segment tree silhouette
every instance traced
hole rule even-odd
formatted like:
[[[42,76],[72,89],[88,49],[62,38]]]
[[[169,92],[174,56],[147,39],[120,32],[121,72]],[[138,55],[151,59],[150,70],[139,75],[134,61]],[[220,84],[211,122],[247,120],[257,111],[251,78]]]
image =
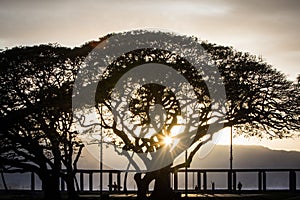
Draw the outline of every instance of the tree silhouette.
[[[127,157],[134,169],[142,170],[129,152],[134,152],[145,165],[150,165],[152,170],[144,173],[138,172],[134,177],[138,187],[138,196],[141,200],[146,197],[148,185],[155,179],[155,184],[151,199],[171,199],[175,198],[170,187],[170,180],[169,173],[183,167],[188,167],[196,153],[207,140],[206,136],[212,137],[212,134],[225,127],[235,126],[240,134],[262,137],[290,137],[299,127],[299,105],[292,82],[288,81],[285,76],[258,58],[247,53],[242,53],[230,48],[202,42],[201,45],[207,52],[210,57],[200,56],[195,43],[197,39],[158,32],[136,31],[105,38],[94,50],[86,62],[87,67],[93,66],[91,70],[82,70],[81,84],[77,92],[84,91],[80,97],[82,106],[88,108],[80,114],[87,115],[95,104],[85,105],[88,100],[81,100],[94,96],[85,92],[91,88],[95,88],[95,81],[97,86],[95,97],[96,106],[99,116],[99,123],[103,129],[102,134],[109,138],[109,143],[120,153],[117,149],[121,149],[123,155]],[[187,137],[190,141],[187,161],[175,166],[170,162],[158,169],[152,168],[156,164],[165,160],[171,160],[184,150]],[[189,91],[184,83],[179,84],[173,79],[169,79],[171,69],[173,69],[186,79],[191,86]],[[179,116],[185,115],[190,121],[184,124],[185,129],[176,134],[172,133],[172,129],[180,124]],[[179,141],[174,150],[176,156],[172,156],[171,147],[164,139],[170,136]],[[226,90],[226,99],[216,98],[212,95],[222,91],[217,90],[223,82]],[[222,76],[216,76],[217,71],[204,71],[213,64],[217,67]],[[138,48],[122,54],[118,54],[119,49],[123,50],[128,46]],[[143,82],[143,75],[160,78],[154,78],[149,82]],[[185,104],[178,103],[183,100],[175,96],[179,94],[184,94]],[[131,72],[138,66],[144,66],[139,73]],[[192,65],[191,61],[200,65],[200,72]],[[196,115],[187,116],[190,110],[195,111]],[[163,79],[168,79],[170,84],[167,88]],[[163,66],[169,67],[169,71],[164,71]],[[102,74],[101,79],[96,78],[98,74]],[[174,88],[179,90],[175,95]],[[178,52],[184,52],[182,57]],[[107,66],[103,72],[103,65]],[[221,111],[226,107],[226,112]],[[135,78],[141,75],[141,79]],[[151,128],[153,133],[149,134]]]
[[[230,47],[219,46],[205,42],[199,42],[193,37],[184,37],[169,33],[141,31],[134,31],[120,34],[111,34],[77,48],[70,49],[52,45],[41,45],[37,47],[20,47],[1,52],[0,64],[1,68],[1,102],[0,161],[3,171],[36,172],[42,181],[46,197],[50,199],[59,199],[59,176],[66,181],[70,198],[75,198],[74,178],[77,164],[83,145],[76,136],[78,131],[89,134],[94,133],[100,135],[100,130],[93,127],[101,125],[101,134],[108,140],[102,141],[112,146],[117,154],[125,157],[137,172],[134,178],[138,187],[138,198],[144,199],[149,185],[155,179],[154,190],[151,199],[174,199],[175,197],[170,187],[170,172],[189,166],[194,156],[205,143],[211,139],[214,133],[225,127],[234,126],[241,135],[275,138],[291,137],[299,128],[299,76],[297,84],[292,82],[261,59],[246,53],[239,52]],[[188,154],[186,161],[178,164],[173,164],[173,160],[186,149]],[[97,118],[90,124],[85,124],[95,108]],[[82,129],[74,129],[73,124],[81,125]],[[224,95],[219,93],[224,86]]]
[[[241,134],[252,136],[275,138],[289,137],[293,134],[295,130],[299,130],[299,102],[297,102],[297,92],[292,81],[287,80],[285,75],[275,69],[261,59],[247,53],[241,53],[229,47],[225,47],[209,44],[203,44],[204,48],[208,51],[214,61],[224,79],[227,99],[227,117],[228,121],[227,126],[235,125]]]
[[[72,82],[76,73],[76,59],[72,58],[71,49],[61,47],[54,45],[42,45],[33,47],[17,47],[7,51],[1,52],[0,64],[1,68],[1,84],[0,88],[1,92],[1,109],[0,156],[1,167],[7,172],[26,172],[31,171],[36,173],[42,181],[42,188],[45,193],[45,198],[50,199],[60,199],[59,184],[59,177],[61,177],[66,181],[70,199],[74,199],[76,196],[74,185],[76,166],[78,160],[83,146],[76,137],[77,132],[72,129],[73,118],[71,102],[72,88]],[[62,171],[63,167],[67,172]],[[77,153],[76,157],[73,156]]]

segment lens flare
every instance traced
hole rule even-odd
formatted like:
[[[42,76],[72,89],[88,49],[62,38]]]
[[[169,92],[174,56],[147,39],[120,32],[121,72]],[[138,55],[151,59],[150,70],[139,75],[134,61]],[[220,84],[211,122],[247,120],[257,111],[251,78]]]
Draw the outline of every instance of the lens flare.
[[[167,145],[171,145],[173,142],[173,138],[169,136],[165,136],[164,139],[164,143]]]

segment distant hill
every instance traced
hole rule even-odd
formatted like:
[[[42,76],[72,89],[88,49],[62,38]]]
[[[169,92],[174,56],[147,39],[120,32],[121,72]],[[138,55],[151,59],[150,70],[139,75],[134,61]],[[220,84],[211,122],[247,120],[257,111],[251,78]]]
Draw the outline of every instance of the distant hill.
[[[294,151],[272,150],[265,147],[258,146],[233,145],[233,167],[236,168],[296,168],[300,169],[300,152]],[[230,150],[229,146],[223,145],[216,145],[213,149],[208,156],[203,159],[199,159],[196,154],[191,166],[193,168],[229,168],[229,160]]]
[[[268,148],[260,146],[233,145],[233,167],[236,168],[286,168],[300,168],[300,152],[294,151],[272,150]],[[204,159],[200,159],[200,157],[196,154],[191,165],[191,168],[197,168],[208,169],[215,168],[220,169],[229,168],[229,159],[230,151],[229,146],[225,145],[216,145],[208,155]],[[99,169],[99,161],[92,157],[86,149],[82,155],[79,164],[78,168]],[[104,165],[104,169],[113,169],[108,166]]]

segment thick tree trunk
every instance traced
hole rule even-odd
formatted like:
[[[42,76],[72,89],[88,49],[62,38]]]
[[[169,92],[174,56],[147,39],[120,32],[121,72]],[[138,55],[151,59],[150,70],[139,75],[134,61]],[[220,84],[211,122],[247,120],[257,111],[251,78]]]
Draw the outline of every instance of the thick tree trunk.
[[[67,190],[68,195],[68,199],[73,200],[78,199],[78,195],[75,189],[74,178],[74,173],[70,173],[72,174],[68,174],[66,178]]]
[[[44,199],[47,200],[60,200],[61,198],[61,196],[59,188],[59,176],[51,174],[48,175],[41,179],[42,181],[42,187],[44,194]]]
[[[147,173],[142,179],[142,174],[140,173],[138,173],[134,175],[134,179],[136,182],[138,191],[137,192],[137,199],[140,200],[145,200],[147,197],[148,188],[150,183],[153,180],[152,175],[150,178],[151,173]]]
[[[174,191],[171,189],[170,184],[170,176],[171,166],[167,166],[167,167],[161,169],[153,172],[150,172],[146,173],[144,177],[142,179],[142,175],[139,173],[135,174],[134,178],[136,182],[138,190],[137,193],[138,199],[141,200],[147,199],[147,194],[149,185],[154,179],[155,181],[154,189],[149,199],[154,200],[175,200],[176,198]]]
[[[151,198],[149,199],[158,200],[174,200],[175,198],[175,194],[170,185],[170,176],[171,166],[167,166],[167,167],[161,169],[157,171],[156,172],[154,189],[151,195]]]

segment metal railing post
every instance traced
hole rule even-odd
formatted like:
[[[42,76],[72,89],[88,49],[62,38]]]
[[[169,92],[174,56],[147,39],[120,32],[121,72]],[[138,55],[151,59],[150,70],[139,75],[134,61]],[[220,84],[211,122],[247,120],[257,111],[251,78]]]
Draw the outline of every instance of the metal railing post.
[[[90,172],[89,175],[89,191],[92,191],[93,189],[93,172]]]
[[[294,170],[290,170],[289,173],[289,189],[291,192],[295,192],[296,190],[296,172]]]
[[[33,172],[31,172],[31,191],[35,191],[35,173]]]

